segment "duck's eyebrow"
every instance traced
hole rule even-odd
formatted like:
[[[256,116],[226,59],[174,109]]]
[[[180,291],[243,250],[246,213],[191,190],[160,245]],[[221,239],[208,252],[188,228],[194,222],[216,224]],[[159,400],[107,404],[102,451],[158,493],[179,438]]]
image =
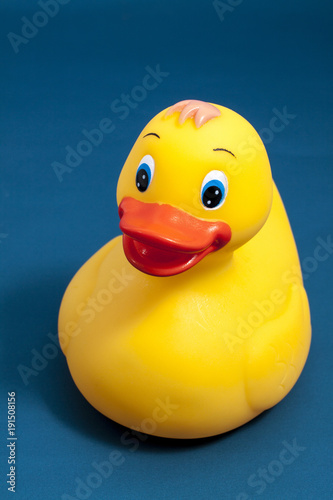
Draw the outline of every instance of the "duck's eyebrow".
[[[144,136],[143,137],[143,138],[151,135],[158,137],[156,138],[160,138],[160,136],[158,134],[154,133],[149,133]]]
[[[235,154],[228,150],[224,148],[216,148],[212,150],[215,151],[224,151],[230,154],[236,158]]]

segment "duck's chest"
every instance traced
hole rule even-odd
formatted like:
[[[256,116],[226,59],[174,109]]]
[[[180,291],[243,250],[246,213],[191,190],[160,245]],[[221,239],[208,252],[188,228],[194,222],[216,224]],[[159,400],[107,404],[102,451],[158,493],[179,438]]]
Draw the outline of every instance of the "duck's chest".
[[[71,348],[88,360],[96,360],[104,366],[116,366],[120,363],[131,368],[136,365],[177,378],[178,371],[182,371],[182,379],[192,384],[194,373],[200,383],[207,379],[207,385],[222,378],[228,380],[231,372],[240,376],[246,345],[246,339],[251,336],[267,321],[279,314],[283,298],[273,287],[263,287],[262,280],[255,280],[255,268],[247,274],[241,266],[232,264],[222,269],[215,266],[205,269],[205,273],[187,273],[169,278],[159,278],[148,276],[134,269],[126,260],[119,245],[101,264],[94,289],[87,299],[79,321],[80,335],[72,339]],[[251,269],[247,264],[244,269]]]
[[[180,275],[168,278],[152,277],[138,271],[129,264],[124,256],[120,244],[107,258],[100,267],[96,284],[83,317],[83,321],[88,320],[89,324],[94,322],[94,328],[108,336],[112,333],[151,342],[157,340],[163,344],[175,343],[179,346],[188,343],[190,349],[214,341],[221,342],[224,334],[246,333],[261,323],[274,317],[283,301],[281,296],[284,292],[275,288],[274,283],[268,285],[265,281],[270,277],[256,278],[256,270],[241,262],[233,262],[224,267],[206,267],[203,272],[186,272]]]

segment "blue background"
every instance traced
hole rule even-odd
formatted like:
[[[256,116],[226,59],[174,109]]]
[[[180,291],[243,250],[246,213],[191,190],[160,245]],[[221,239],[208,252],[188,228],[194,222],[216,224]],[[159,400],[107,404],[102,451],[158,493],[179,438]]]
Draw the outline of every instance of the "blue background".
[[[73,0],[59,7],[59,12],[15,53],[6,35],[10,32],[21,34],[24,15],[30,20],[40,8],[36,1],[2,0],[0,10],[1,62],[1,159],[1,218],[0,222],[2,371],[1,400],[1,498],[7,498],[6,411],[7,391],[17,391],[17,499],[60,499],[64,492],[75,497],[76,477],[86,482],[95,462],[105,461],[112,450],[118,450],[125,460],[89,497],[100,499],[271,499],[327,499],[333,496],[331,484],[332,430],[332,254],[324,262],[312,261],[318,237],[326,240],[332,233],[332,73],[332,2],[229,0],[230,8],[221,20],[211,1],[169,0],[163,3],[152,0],[85,1]],[[167,106],[189,97],[222,104],[242,114],[259,130],[269,126],[275,108],[296,115],[285,128],[266,143],[274,177],[285,202],[299,250],[312,312],[313,340],[307,364],[295,388],[279,405],[238,430],[215,438],[186,442],[149,437],[136,448],[120,443],[125,429],[103,417],[84,400],[71,380],[64,356],[60,352],[24,384],[17,368],[20,364],[31,367],[34,349],[40,353],[57,330],[57,316],[62,295],[73,274],[102,245],[119,233],[115,191],[119,172],[138,134],[150,118]],[[64,163],[67,145],[75,148],[83,138],[82,129],[92,130],[105,116],[112,120],[116,128],[70,173],[65,173],[60,183],[51,165],[55,161]],[[109,107],[113,101],[142,83],[147,67],[156,68],[169,74],[123,119]],[[295,438],[302,451],[271,483],[265,482],[264,492],[248,484],[249,477],[278,459],[286,441],[291,444]]]

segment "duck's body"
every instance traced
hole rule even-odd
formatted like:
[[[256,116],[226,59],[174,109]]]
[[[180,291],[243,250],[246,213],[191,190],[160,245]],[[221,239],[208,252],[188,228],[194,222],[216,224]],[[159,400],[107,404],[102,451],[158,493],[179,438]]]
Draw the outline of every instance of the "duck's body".
[[[75,383],[91,404],[108,417],[128,427],[165,437],[184,438],[204,437],[225,432],[243,424],[282,399],[294,385],[303,368],[309,349],[311,332],[308,303],[303,286],[297,251],[286,213],[277,190],[274,185],[272,206],[266,223],[252,239],[233,251],[214,251],[185,272],[167,277],[152,276],[134,268],[127,259],[120,236],[111,241],[95,254],[78,272],[67,289],[62,304],[59,321],[60,339]]]

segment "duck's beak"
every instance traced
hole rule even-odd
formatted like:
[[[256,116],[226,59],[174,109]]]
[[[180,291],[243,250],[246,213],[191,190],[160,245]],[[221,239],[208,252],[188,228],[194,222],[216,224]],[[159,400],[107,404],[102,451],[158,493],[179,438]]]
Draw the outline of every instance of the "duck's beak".
[[[225,246],[231,240],[231,229],[227,223],[220,221],[210,221],[197,218],[179,209],[166,204],[145,203],[126,196],[119,204],[120,228],[123,233],[123,245],[125,254],[130,263],[141,271],[154,276],[172,276],[189,269],[199,262],[207,255]]]

